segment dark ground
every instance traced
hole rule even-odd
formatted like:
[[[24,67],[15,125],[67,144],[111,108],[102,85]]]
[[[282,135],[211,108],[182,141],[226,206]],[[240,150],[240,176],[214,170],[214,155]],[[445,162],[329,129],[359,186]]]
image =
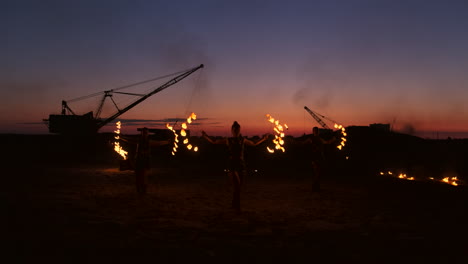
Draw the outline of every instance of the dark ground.
[[[424,176],[442,177],[449,172],[465,180],[466,141],[427,141],[404,136],[392,135],[393,139],[386,138],[387,146],[375,147],[380,136],[350,135],[349,151],[340,153],[329,151],[329,173],[323,178],[323,190],[319,193],[310,192],[310,171],[305,150],[300,147],[291,145],[286,154],[267,154],[262,145],[256,149],[248,148],[246,156],[250,170],[242,196],[243,213],[237,214],[229,208],[231,195],[230,186],[224,173],[225,151],[222,146],[209,146],[199,141],[200,153],[180,153],[175,157],[170,156],[169,148],[161,147],[153,150],[153,169],[149,178],[150,186],[148,197],[141,198],[135,194],[133,171],[119,171],[118,157],[107,143],[111,138],[104,134],[96,138],[81,139],[46,136],[2,135],[4,161],[0,193],[3,213],[1,227],[4,253],[15,263],[42,261],[65,263],[76,262],[123,262],[150,261],[155,263],[205,261],[236,263],[276,262],[289,263],[467,263],[468,253],[467,231],[468,209],[468,190],[466,186],[456,187],[436,182],[423,181]],[[421,181],[408,181],[379,176],[376,172],[387,169],[400,170],[416,175]]]

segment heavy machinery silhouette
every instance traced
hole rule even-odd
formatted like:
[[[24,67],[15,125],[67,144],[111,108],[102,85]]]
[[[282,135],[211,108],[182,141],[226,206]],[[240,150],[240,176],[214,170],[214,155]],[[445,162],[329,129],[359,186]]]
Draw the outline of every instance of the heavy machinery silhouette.
[[[322,118],[326,119],[336,124],[336,122],[326,117],[311,110],[306,106],[304,106],[304,109],[320,124],[323,128],[323,129],[331,131],[333,130],[320,118]]]
[[[49,132],[61,134],[92,134],[97,133],[99,129],[134,107],[148,98],[153,95],[175,84],[205,66],[202,64],[198,66],[185,71],[147,80],[132,84],[101,92],[96,93],[89,95],[66,101],[62,100],[62,110],[60,115],[51,114],[48,119],[43,120],[49,128]],[[69,107],[68,103],[90,98],[96,96],[102,96],[101,100],[95,115],[91,111],[83,115],[78,115]],[[119,92],[119,90],[143,84],[170,77],[176,75],[178,75],[148,93],[142,94]],[[113,94],[122,94],[140,97],[125,107],[120,109],[116,102],[113,99]],[[100,117],[104,103],[108,97],[116,107],[117,111],[109,117],[102,119]]]

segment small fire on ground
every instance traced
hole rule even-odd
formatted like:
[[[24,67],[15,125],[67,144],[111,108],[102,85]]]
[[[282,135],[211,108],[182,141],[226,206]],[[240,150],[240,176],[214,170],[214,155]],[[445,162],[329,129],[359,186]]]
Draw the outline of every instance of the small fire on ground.
[[[445,177],[441,179],[435,179],[434,177],[430,177],[426,179],[421,179],[424,180],[435,181],[443,183],[448,184],[455,186],[457,186],[461,185],[461,184],[460,180],[456,177]],[[387,176],[395,177],[400,179],[411,180],[416,180],[415,177],[408,177],[407,174],[403,173],[394,173],[391,171],[388,171],[384,172],[380,172],[380,175]]]

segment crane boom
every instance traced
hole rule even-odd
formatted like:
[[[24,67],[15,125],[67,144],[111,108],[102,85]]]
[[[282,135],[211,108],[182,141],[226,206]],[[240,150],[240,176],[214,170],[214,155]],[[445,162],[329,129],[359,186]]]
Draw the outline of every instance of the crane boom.
[[[327,124],[323,122],[323,120],[318,116],[319,115],[315,113],[306,106],[304,106],[304,109],[319,123],[322,127],[326,129],[330,129],[327,125]]]
[[[183,73],[175,77],[164,84],[160,86],[151,92],[145,95],[131,104],[124,108],[120,110],[116,113],[103,121],[99,122],[97,125],[97,129],[99,129],[115,119],[132,108],[148,98],[153,95],[169,87],[190,75],[191,74],[199,69],[204,67],[204,65],[202,64],[198,66],[189,70],[189,71]]]
[[[201,63],[200,65],[184,72],[180,72],[170,75],[171,76],[178,75],[147,94],[136,94],[132,93],[114,92],[117,90],[165,78],[169,76],[165,76],[148,80],[134,84],[128,85],[111,90],[105,91],[98,108],[96,116],[94,116],[92,111],[82,115],[78,115],[74,113],[67,103],[67,101],[62,101],[62,111],[61,115],[51,114],[48,119],[43,120],[49,128],[49,132],[63,134],[89,134],[96,133],[101,128],[137,105],[151,96],[175,84],[205,66]],[[129,95],[139,96],[140,98],[122,109],[120,109],[112,98],[112,93],[119,93]],[[106,97],[110,97],[117,109],[117,112],[111,116],[103,120],[99,118]],[[68,102],[86,99],[103,93],[96,93],[94,94],[70,100]],[[67,110],[70,114],[67,114]]]

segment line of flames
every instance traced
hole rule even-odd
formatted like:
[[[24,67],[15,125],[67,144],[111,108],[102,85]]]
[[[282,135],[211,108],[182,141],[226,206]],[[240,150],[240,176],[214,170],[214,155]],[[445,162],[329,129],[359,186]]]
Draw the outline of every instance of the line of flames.
[[[270,114],[266,114],[267,120],[274,125],[273,129],[275,133],[275,137],[272,141],[275,145],[275,146],[272,150],[271,148],[267,146],[267,151],[270,153],[274,153],[276,149],[277,150],[281,150],[281,151],[285,152],[284,143],[284,139],[285,135],[284,130],[288,130],[288,128],[287,124],[285,124],[281,125],[279,121],[280,120],[275,120]]]
[[[460,184],[460,180],[456,177],[444,177],[443,179],[439,180],[436,179],[432,177],[427,178],[432,181],[436,181],[448,184],[455,186],[459,186]],[[415,178],[413,177],[408,177],[406,174],[402,173],[401,173],[397,175],[390,171],[386,171],[388,172],[380,172],[380,175],[384,175],[396,177],[400,179],[411,180],[415,180]]]
[[[121,123],[119,120],[116,124],[117,129],[114,131],[116,135],[114,138],[117,140],[114,143],[114,149],[118,154],[122,156],[125,161],[126,161],[128,152],[123,149],[120,145],[119,141],[120,139],[120,135]]]
[[[336,129],[341,130],[341,134],[342,134],[341,138],[341,142],[340,143],[337,147],[340,151],[344,147],[347,140],[346,138],[347,136],[346,130],[344,126],[335,123],[334,126]]]
[[[188,139],[186,129],[187,131],[188,127],[187,123],[190,124],[197,118],[196,114],[192,112],[188,118],[187,117],[187,122],[182,123],[181,128],[180,135],[183,139],[182,138],[182,143],[186,146],[188,150],[192,150],[197,153],[199,147],[191,145]],[[174,141],[174,145],[172,151],[172,155],[175,155],[179,146],[179,142],[180,142],[178,138],[179,136],[173,126],[171,126],[168,124],[166,124],[166,127],[173,132],[175,138]]]

